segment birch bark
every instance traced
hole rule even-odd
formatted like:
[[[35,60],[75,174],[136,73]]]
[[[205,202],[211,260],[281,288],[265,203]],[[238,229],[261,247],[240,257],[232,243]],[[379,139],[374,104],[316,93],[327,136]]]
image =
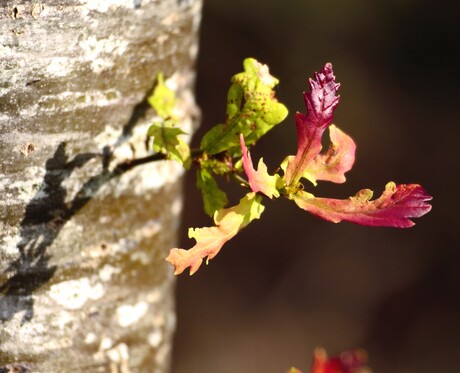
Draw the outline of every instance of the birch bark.
[[[146,154],[146,131],[154,115],[144,100],[155,83],[156,73],[163,72],[178,97],[177,114],[185,131],[191,134],[197,111],[192,94],[201,0],[83,0],[7,1],[0,5],[0,371],[67,372],[168,372],[171,342],[175,322],[172,271],[163,259],[168,249],[174,246],[181,208],[181,169],[173,163],[164,161],[137,167],[120,175],[112,172],[117,163]]]

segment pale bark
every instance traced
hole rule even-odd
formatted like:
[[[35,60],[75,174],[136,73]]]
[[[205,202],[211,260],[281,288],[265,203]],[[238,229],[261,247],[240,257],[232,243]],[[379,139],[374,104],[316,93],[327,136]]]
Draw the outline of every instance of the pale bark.
[[[178,95],[177,115],[183,128],[191,134],[196,110],[192,94],[201,0],[56,0],[38,1],[1,1],[0,10],[0,367],[35,372],[168,372],[172,334],[175,325],[172,270],[163,260],[168,249],[175,245],[181,202],[181,168],[172,162],[163,161],[141,166],[121,174],[113,173],[116,163],[146,154],[146,130],[154,114],[144,100],[154,84],[156,74],[162,71]]]

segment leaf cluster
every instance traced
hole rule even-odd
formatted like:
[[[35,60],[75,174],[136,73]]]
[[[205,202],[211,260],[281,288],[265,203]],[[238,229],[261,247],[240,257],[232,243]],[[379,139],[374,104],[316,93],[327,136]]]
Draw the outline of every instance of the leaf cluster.
[[[159,75],[158,85],[149,101],[155,109],[162,121],[151,126],[148,134],[153,137],[153,149],[188,168],[192,162],[197,166],[197,185],[202,193],[205,213],[214,217],[214,226],[189,230],[189,237],[196,239],[196,244],[189,250],[174,247],[166,259],[175,267],[175,274],[181,274],[187,267],[193,275],[206,257],[206,263],[217,255],[222,246],[263,212],[262,197],[273,199],[283,197],[293,201],[297,206],[321,218],[333,222],[347,221],[363,225],[407,228],[415,224],[410,220],[426,214],[432,208],[428,201],[432,198],[419,184],[399,184],[390,181],[379,198],[372,200],[373,192],[368,189],[363,189],[347,199],[322,198],[306,191],[305,180],[315,187],[318,181],[341,183],[346,181],[345,174],[350,171],[354,163],[356,146],[352,138],[332,123],[340,98],[337,94],[340,84],[336,82],[332,64],[328,63],[309,80],[309,91],[303,93],[307,113],[295,113],[298,143],[296,154],[286,156],[275,174],[270,174],[262,158],[254,168],[249,148],[274,127],[285,119],[288,112],[285,106],[276,99],[274,89],[279,81],[269,74],[268,67],[249,57],[243,63],[244,71],[233,76],[227,96],[226,120],[210,129],[201,140],[200,147],[197,151],[192,151],[181,137],[184,133],[177,125],[173,115],[174,107],[174,97]],[[228,200],[226,194],[218,185],[216,176],[235,179],[244,187],[250,190],[235,207],[226,208]],[[329,133],[330,145],[324,152],[322,148],[322,136],[327,129]]]
[[[200,144],[200,156],[197,160],[199,167],[197,174],[197,186],[201,190],[205,212],[212,217],[214,212],[227,206],[228,200],[226,193],[220,189],[216,180],[215,175],[234,176],[242,172],[241,166],[238,160],[241,156],[240,135],[243,135],[248,143],[253,144],[274,127],[285,119],[288,113],[287,108],[276,99],[274,89],[278,82],[276,78],[270,75],[268,67],[251,58],[246,58],[243,63],[244,71],[233,76],[231,80],[231,85],[227,94],[226,119],[224,123],[220,123],[210,129],[203,137]]]

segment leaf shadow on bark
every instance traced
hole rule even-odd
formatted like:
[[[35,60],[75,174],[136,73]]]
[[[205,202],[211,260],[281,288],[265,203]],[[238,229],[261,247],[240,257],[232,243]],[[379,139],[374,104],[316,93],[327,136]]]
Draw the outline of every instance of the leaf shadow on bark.
[[[75,198],[70,205],[64,201],[67,193],[63,184],[76,168],[80,168],[96,155],[91,153],[80,154],[69,160],[65,150],[66,144],[60,143],[52,158],[48,159],[45,166],[46,171],[40,188],[26,207],[24,216],[20,224],[20,242],[16,245],[20,256],[11,263],[5,272],[14,274],[0,287],[3,296],[0,300],[0,321],[11,320],[16,313],[24,312],[22,323],[30,320],[34,316],[32,293],[52,278],[56,270],[56,266],[49,266],[50,256],[46,253],[47,249],[53,242],[64,225],[76,213]]]
[[[5,366],[0,367],[0,373],[27,373],[31,372],[30,368],[27,364],[15,363],[14,364],[10,364]]]
[[[54,241],[65,224],[82,208],[87,204],[102,186],[112,179],[128,171],[131,167],[116,167],[112,172],[108,168],[111,156],[111,146],[105,146],[101,153],[80,153],[70,160],[66,152],[66,142],[60,142],[53,156],[46,161],[44,178],[38,191],[25,208],[25,213],[20,225],[20,242],[16,245],[20,256],[10,264],[5,273],[10,276],[6,282],[0,285],[0,324],[12,320],[17,313],[23,312],[21,325],[31,320],[34,316],[34,304],[33,293],[51,279],[55,274],[57,267],[49,264],[50,256],[46,251]],[[95,158],[101,158],[102,168],[101,172],[89,178],[82,186],[70,202],[66,202],[67,191],[65,187],[65,182],[76,169],[83,167],[86,163]],[[146,94],[145,99],[134,107],[130,118],[124,126],[119,138],[113,146],[116,147],[127,141],[137,123],[144,118],[148,106]]]

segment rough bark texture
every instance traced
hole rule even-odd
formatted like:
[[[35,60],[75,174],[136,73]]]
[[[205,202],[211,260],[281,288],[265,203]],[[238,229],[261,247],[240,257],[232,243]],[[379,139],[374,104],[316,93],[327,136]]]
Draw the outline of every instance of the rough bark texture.
[[[154,85],[156,73],[163,72],[178,96],[177,114],[184,129],[191,133],[196,112],[192,92],[201,0],[85,0],[9,1],[0,3],[0,340],[0,371],[11,369],[36,372],[163,372],[168,370],[172,333],[175,325],[172,270],[163,260],[168,249],[174,246],[181,203],[180,166],[164,161],[137,167],[120,175],[113,172],[116,163],[146,154],[146,130],[154,115],[144,100]]]

